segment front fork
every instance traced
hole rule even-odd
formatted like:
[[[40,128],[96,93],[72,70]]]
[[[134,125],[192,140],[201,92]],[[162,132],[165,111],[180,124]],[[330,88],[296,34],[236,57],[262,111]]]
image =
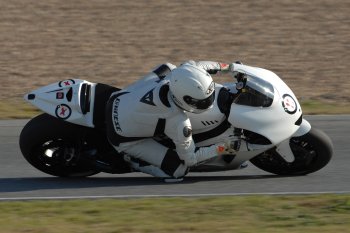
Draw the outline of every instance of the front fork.
[[[285,161],[290,163],[294,161],[295,159],[295,157],[291,149],[290,144],[290,138],[287,138],[287,139],[278,144],[276,150],[281,156]],[[311,130],[311,127],[310,123],[306,120],[304,118],[299,128],[291,137],[299,137],[306,134],[307,133]]]
[[[310,123],[306,120],[304,118],[300,126],[296,132],[289,138],[288,138],[280,143],[276,146],[276,150],[285,161],[290,163],[294,161],[295,157],[292,150],[291,151],[290,142],[290,138],[295,137],[299,137],[306,134],[310,131],[311,127]],[[244,150],[251,151],[265,149],[265,150],[272,147],[272,145],[258,145],[247,143],[246,146],[243,146],[244,139],[241,138],[243,132],[242,129],[236,128],[234,130],[234,136],[238,138],[239,144],[235,143],[235,147],[239,145],[238,151],[241,152],[246,151]]]

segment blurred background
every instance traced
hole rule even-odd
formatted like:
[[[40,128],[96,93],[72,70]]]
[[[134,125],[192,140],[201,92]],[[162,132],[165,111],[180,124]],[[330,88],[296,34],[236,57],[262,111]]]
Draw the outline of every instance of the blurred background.
[[[348,70],[350,62],[350,0],[321,0],[315,1],[293,0],[271,0],[249,1],[225,0],[208,1],[194,0],[188,1],[142,0],[72,0],[68,1],[56,0],[37,1],[33,0],[0,0],[0,100],[10,99],[20,99],[27,92],[37,87],[68,78],[75,77],[122,87],[136,80],[159,64],[169,62],[178,65],[185,60],[210,60],[224,62],[232,62],[239,60],[246,64],[270,69],[283,78],[301,100],[309,99],[330,102],[350,102],[350,79]],[[220,77],[216,81],[224,82],[230,79]]]

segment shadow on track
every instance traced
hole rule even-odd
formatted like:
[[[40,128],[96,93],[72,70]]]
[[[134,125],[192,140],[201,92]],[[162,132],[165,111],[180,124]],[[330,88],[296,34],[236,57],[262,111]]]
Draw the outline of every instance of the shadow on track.
[[[153,177],[99,177],[77,178],[39,177],[41,178],[0,178],[0,193],[17,192],[40,190],[48,190],[79,189],[89,188],[112,187],[134,187],[168,185],[173,185],[192,184],[200,182],[207,182],[243,180],[255,180],[266,179],[281,178],[284,176],[270,175],[249,175],[245,176],[186,176],[183,182],[175,183],[164,183],[161,179]]]

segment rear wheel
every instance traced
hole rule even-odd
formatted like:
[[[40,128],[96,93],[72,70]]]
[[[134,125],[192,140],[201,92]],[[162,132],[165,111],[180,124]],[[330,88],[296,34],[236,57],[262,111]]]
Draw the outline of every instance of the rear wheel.
[[[67,177],[84,177],[93,175],[99,173],[99,172],[95,170],[92,164],[82,156],[82,153],[92,153],[90,154],[96,153],[96,148],[93,141],[84,136],[89,129],[85,127],[72,124],[53,117],[47,114],[42,114],[29,121],[23,129],[20,136],[20,148],[25,159],[34,167],[41,171],[54,176]]]
[[[333,148],[332,143],[330,139],[326,134],[321,131],[317,129],[312,128],[308,133],[300,137],[294,137],[290,139],[290,147],[296,159],[292,162],[288,162],[284,160],[275,148],[267,151],[257,156],[250,160],[254,165],[263,170],[272,173],[280,175],[305,175],[319,170],[328,164],[332,156],[333,152]]]

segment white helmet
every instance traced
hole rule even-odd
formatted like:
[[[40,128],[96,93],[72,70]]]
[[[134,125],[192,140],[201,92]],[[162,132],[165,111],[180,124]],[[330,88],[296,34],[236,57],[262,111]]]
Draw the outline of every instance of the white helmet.
[[[189,63],[185,63],[172,71],[169,75],[170,84],[169,85],[170,93],[171,97],[177,106],[189,112],[195,113],[199,113],[203,112],[212,107],[215,97],[215,92],[214,83],[212,78],[208,72],[201,68],[196,66]]]

